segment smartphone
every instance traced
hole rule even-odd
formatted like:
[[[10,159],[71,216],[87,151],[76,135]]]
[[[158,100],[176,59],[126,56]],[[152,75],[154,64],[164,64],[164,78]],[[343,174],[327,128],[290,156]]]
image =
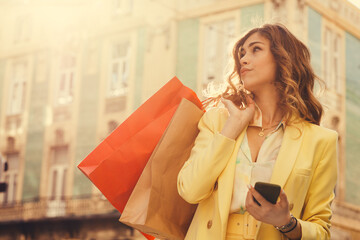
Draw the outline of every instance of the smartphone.
[[[277,200],[281,190],[281,186],[280,185],[263,182],[256,182],[254,187],[256,191],[257,191],[268,201],[273,204],[276,204]],[[254,197],[254,201],[260,206],[260,204]]]

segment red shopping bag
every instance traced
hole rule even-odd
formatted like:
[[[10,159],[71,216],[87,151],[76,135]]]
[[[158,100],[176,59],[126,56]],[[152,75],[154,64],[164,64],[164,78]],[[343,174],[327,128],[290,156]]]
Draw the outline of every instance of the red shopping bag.
[[[184,239],[192,219],[197,206],[186,202],[179,194],[177,190],[177,177],[180,170],[189,157],[199,131],[198,127],[198,123],[204,112],[192,103],[185,99],[183,99],[157,146],[154,150],[141,175],[121,215],[120,221],[134,228],[157,237],[159,239],[176,240],[180,240]]]
[[[185,86],[175,77],[174,77],[142,105],[87,156],[78,166],[78,167],[95,185],[118,211],[122,212],[131,194],[133,189],[153,151],[167,127],[171,119],[182,99],[185,98],[192,102],[200,108],[202,104],[193,91]]]

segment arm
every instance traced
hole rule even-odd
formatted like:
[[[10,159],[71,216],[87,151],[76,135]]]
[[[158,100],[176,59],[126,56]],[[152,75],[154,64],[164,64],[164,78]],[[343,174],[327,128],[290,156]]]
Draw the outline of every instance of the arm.
[[[283,189],[279,194],[280,200],[276,204],[272,204],[269,202],[258,192],[250,185],[246,200],[246,207],[248,211],[256,220],[264,222],[279,227],[287,225],[286,229],[284,234],[290,239],[301,239],[301,225],[298,221],[291,221],[292,217],[289,208],[289,203],[286,195]],[[257,205],[253,199],[254,196],[261,206]]]
[[[235,144],[235,140],[246,127],[255,114],[255,103],[248,97],[249,103],[247,107],[241,109],[235,105],[232,101],[223,99],[222,101],[227,109],[228,112],[220,112],[227,110],[222,109],[214,109],[204,114],[198,124],[200,132],[196,140],[189,159],[180,171],[178,177],[178,192],[184,199],[190,203],[197,203],[211,195],[215,182],[227,164],[234,150]],[[221,133],[217,132],[221,129]]]
[[[330,206],[334,198],[334,190],[337,179],[337,134],[333,134],[323,149],[320,160],[316,168],[305,200],[302,220],[299,220],[302,232],[302,239],[306,240],[311,239],[330,239],[330,228],[331,224],[330,221],[332,214]]]
[[[293,230],[283,234],[290,239],[301,239],[305,240],[330,239],[330,219],[332,213],[330,207],[332,201],[334,197],[334,192],[337,176],[337,153],[336,148],[337,134],[333,134],[328,137],[326,142],[317,146],[319,150],[319,155],[315,160],[316,167],[305,200],[301,219],[297,219],[298,223],[294,229],[295,222],[288,228]],[[246,203],[246,207],[248,211],[255,219],[276,226],[282,226],[290,223],[290,218],[289,203],[283,190],[280,194],[280,200],[274,205],[268,202],[253,187],[249,187]],[[261,205],[259,207],[253,200],[254,196]]]
[[[235,140],[226,137],[216,131],[221,126],[215,126],[214,124],[221,125],[221,120],[214,123],[214,118],[221,118],[219,114],[220,109],[211,110],[203,115],[198,125],[200,131],[197,137],[189,159],[185,163],[178,175],[178,182],[177,180],[179,194],[187,201],[191,203],[197,203],[206,198],[212,193],[215,182],[222,171],[225,167],[235,147]]]

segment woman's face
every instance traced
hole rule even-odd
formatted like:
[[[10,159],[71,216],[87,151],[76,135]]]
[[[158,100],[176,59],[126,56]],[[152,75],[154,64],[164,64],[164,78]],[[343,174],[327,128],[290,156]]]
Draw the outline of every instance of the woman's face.
[[[270,41],[266,38],[262,36],[258,33],[254,33],[246,40],[240,51],[241,76],[240,77],[244,84],[244,88],[256,94],[260,90],[270,87],[274,87],[273,82],[275,81],[276,71],[277,66],[274,58],[271,52],[270,47]]]

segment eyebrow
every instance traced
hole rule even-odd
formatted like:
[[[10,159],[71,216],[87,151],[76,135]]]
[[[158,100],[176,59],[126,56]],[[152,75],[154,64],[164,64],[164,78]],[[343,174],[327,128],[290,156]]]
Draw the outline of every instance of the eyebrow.
[[[254,45],[254,44],[258,44],[257,43],[265,45],[263,42],[256,41],[254,42],[250,42],[252,43],[248,44],[248,48]],[[241,47],[241,51],[245,50],[243,49],[245,48]]]

